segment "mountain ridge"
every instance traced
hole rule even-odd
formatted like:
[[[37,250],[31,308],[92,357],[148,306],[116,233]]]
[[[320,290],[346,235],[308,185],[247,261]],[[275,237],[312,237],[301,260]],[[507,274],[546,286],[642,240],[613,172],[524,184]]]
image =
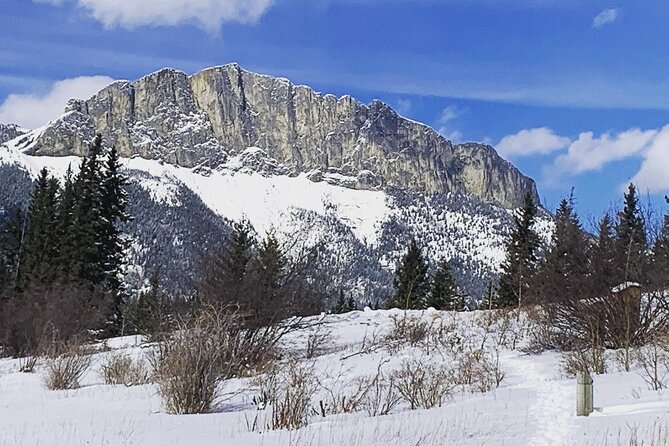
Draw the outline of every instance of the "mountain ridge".
[[[401,116],[385,103],[375,99],[366,105],[348,95],[338,97],[320,93],[307,86],[293,84],[288,79],[250,72],[233,63],[204,69],[190,76],[182,71],[165,68],[132,81],[116,81],[88,99],[70,101],[64,115],[39,130],[24,135],[16,146],[32,155],[84,155],[95,134],[99,132],[126,157],[139,156],[185,167],[206,166],[214,169],[250,147],[258,147],[290,175],[312,172],[315,181],[325,174],[340,175],[347,178],[344,186],[362,189],[381,189],[397,187],[420,193],[462,193],[509,208],[519,207],[526,192],[539,201],[536,184],[507,161],[501,158],[491,146],[477,143],[453,144],[429,126]]]

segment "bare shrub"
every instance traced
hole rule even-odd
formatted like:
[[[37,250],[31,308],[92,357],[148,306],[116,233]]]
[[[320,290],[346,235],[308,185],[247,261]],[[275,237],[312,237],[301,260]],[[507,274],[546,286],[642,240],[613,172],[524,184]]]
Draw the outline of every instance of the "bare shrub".
[[[91,358],[87,351],[79,344],[73,342],[68,344],[56,344],[49,350],[46,361],[46,369],[45,384],[48,389],[53,390],[77,389],[80,385],[79,381],[91,364]]]
[[[414,359],[403,361],[401,368],[393,374],[395,386],[397,390],[404,400],[410,404],[412,410],[419,408],[428,409],[436,406],[440,406],[445,398],[450,394],[454,387],[452,371],[443,366],[439,366],[425,361]]]
[[[327,385],[320,380],[317,380],[318,386],[324,391],[327,396],[324,400],[320,400],[316,411],[323,417],[333,414],[350,413],[358,411],[363,400],[370,389],[372,384],[371,379],[364,377],[357,378],[351,382],[345,380],[346,372],[342,371],[339,375],[335,377],[331,383]]]
[[[174,332],[171,337],[159,346],[158,359],[154,361],[155,375],[164,404],[168,412],[178,414],[192,414],[210,412],[218,395],[218,385],[238,365],[232,363],[234,354],[225,358],[230,335],[229,330],[236,330],[240,322],[240,318],[236,313],[224,314],[209,307],[197,315],[190,324],[182,323],[180,329]]]
[[[34,372],[39,360],[38,356],[30,355],[31,356],[26,356],[19,359],[19,371],[22,373],[32,373]]]
[[[108,357],[107,362],[102,365],[102,373],[105,383],[111,385],[121,385],[130,386],[148,384],[151,380],[151,375],[144,362],[140,359],[134,359],[128,355],[124,354],[115,354]]]
[[[322,324],[319,324],[314,332],[313,332],[308,335],[305,355],[307,359],[311,359],[315,357],[323,354],[327,351],[326,347],[332,339],[332,335],[331,332],[325,329]]]
[[[562,362],[563,371],[570,376],[574,376],[579,372],[584,372],[600,374],[606,373],[607,368],[605,352],[604,348],[592,348],[590,349],[563,353]]]
[[[665,343],[659,340],[655,340],[647,345],[636,350],[635,359],[640,368],[637,372],[644,380],[648,385],[651,390],[660,390],[668,387],[666,381],[669,374],[669,352],[667,352]]]
[[[316,386],[315,376],[312,368],[295,362],[290,362],[280,370],[275,382],[278,386],[274,392],[274,400],[270,402],[272,411],[268,427],[273,430],[284,429],[298,429],[307,425],[312,411],[311,406],[311,398]]]
[[[397,405],[401,400],[401,396],[398,391],[393,375],[387,375],[382,372],[381,368],[384,363],[382,361],[377,370],[377,374],[371,378],[370,384],[367,391],[361,401],[361,405],[366,413],[370,416],[383,416],[389,414]]]
[[[414,346],[423,341],[428,337],[430,330],[430,323],[419,317],[408,316],[406,313],[401,317],[392,316],[392,326],[390,331],[386,336],[387,341]]]
[[[498,387],[505,377],[505,373],[501,367],[499,355],[500,354],[499,345],[494,350],[490,351],[479,349],[466,350],[457,355],[457,372],[455,373],[454,380],[457,384],[468,387],[472,390],[484,393]]]

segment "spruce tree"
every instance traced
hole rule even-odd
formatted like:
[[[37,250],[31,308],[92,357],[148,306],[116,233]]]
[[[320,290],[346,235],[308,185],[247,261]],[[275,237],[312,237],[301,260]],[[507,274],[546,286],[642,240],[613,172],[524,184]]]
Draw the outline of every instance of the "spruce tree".
[[[428,270],[428,263],[424,260],[421,249],[413,238],[406,254],[401,261],[396,270],[393,284],[395,291],[388,302],[388,308],[415,309],[419,309],[426,308],[427,296],[429,291]]]
[[[618,258],[613,220],[609,214],[605,214],[599,222],[596,242],[591,246],[589,255],[590,261],[590,277],[592,293],[593,296],[605,296],[616,286],[620,284],[617,265]]]
[[[16,289],[19,270],[23,256],[26,227],[26,220],[23,211],[18,206],[13,212],[0,231],[0,295],[8,296]]]
[[[256,277],[260,287],[260,291],[267,303],[271,304],[277,297],[277,291],[280,287],[282,282],[287,264],[287,260],[277,239],[272,233],[268,233],[262,241],[257,251],[254,268]]]
[[[159,270],[154,270],[149,278],[148,289],[140,292],[137,301],[134,318],[134,325],[137,331],[142,334],[151,335],[155,334],[159,332],[163,323],[162,319],[164,306],[163,297],[160,291],[160,279]]]
[[[566,199],[561,200],[555,215],[555,228],[553,232],[550,248],[538,272],[535,286],[539,301],[545,303],[557,302],[572,299],[579,299],[587,296],[588,292],[589,273],[588,250],[589,242],[574,208],[573,195]]]
[[[25,237],[25,250],[19,271],[18,288],[24,288],[29,282],[34,281],[41,283],[49,283],[55,279],[55,271],[57,267],[57,244],[56,239],[57,213],[59,185],[58,181],[48,175],[48,171],[44,168],[40,173],[33,192],[27,215],[28,228]]]
[[[618,255],[617,268],[619,282],[636,282],[644,284],[648,281],[648,244],[645,223],[639,207],[636,187],[632,183],[624,195],[624,206],[618,217],[616,228],[616,251]]]
[[[659,289],[663,289],[669,286],[669,212],[666,212],[663,218],[663,222],[660,233],[654,243],[652,253],[653,258],[652,279],[653,285]],[[669,197],[665,197],[665,199],[669,204]]]
[[[444,259],[438,265],[431,283],[429,295],[426,303],[427,307],[432,307],[438,310],[461,311],[465,309],[462,295],[459,290],[451,269],[450,263]]]
[[[537,268],[537,252],[540,243],[539,238],[533,228],[538,212],[538,208],[532,197],[528,192],[525,197],[525,204],[514,217],[514,227],[506,247],[507,255],[503,266],[498,288],[496,307],[504,308],[513,307],[519,307],[529,298],[530,288],[530,281]]]

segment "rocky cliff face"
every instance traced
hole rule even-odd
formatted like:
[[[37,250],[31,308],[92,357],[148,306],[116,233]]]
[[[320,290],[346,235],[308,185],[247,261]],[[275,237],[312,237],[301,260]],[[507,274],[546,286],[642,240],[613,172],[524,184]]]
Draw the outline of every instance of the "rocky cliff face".
[[[244,71],[236,63],[204,70],[191,76],[167,68],[132,82],[115,82],[87,101],[71,101],[64,115],[39,134],[26,135],[17,146],[34,155],[84,155],[95,134],[99,132],[126,157],[137,155],[186,167],[202,165],[216,167],[226,162],[229,156],[241,153],[250,147],[258,147],[285,172],[295,174],[309,171],[315,180],[334,175],[350,188],[380,188],[392,186],[423,193],[460,193],[511,208],[521,205],[523,196],[529,192],[538,200],[535,183],[497,155],[492,147],[473,143],[455,145],[427,126],[401,117],[384,103],[377,101],[365,105],[348,96],[321,95],[308,87],[294,85],[286,80]]]
[[[0,124],[0,144],[4,143],[26,133],[28,131],[16,125],[12,124]]]

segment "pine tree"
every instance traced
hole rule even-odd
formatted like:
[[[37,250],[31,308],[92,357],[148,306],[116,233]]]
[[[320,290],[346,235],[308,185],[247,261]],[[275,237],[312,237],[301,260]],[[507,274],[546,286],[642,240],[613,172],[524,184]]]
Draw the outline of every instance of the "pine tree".
[[[662,227],[658,236],[654,243],[652,252],[653,262],[652,281],[656,288],[663,289],[669,286],[669,212],[664,214]],[[669,197],[665,197],[665,199],[669,204]]]
[[[137,300],[137,305],[134,317],[134,326],[139,333],[150,335],[156,334],[161,328],[164,302],[162,294],[160,291],[160,277],[159,270],[154,270],[149,279],[149,289],[141,292],[140,293]]]
[[[592,286],[591,286],[593,296],[604,296],[608,294],[612,288],[620,284],[617,271],[617,260],[616,243],[613,220],[609,214],[605,214],[600,221],[598,225],[598,233],[596,242],[590,248],[590,252],[588,256],[590,259],[590,274]]]
[[[273,234],[269,233],[262,241],[258,249],[255,261],[255,272],[261,292],[267,302],[271,305],[271,302],[275,300],[277,291],[281,285],[287,263],[287,260],[281,248],[277,238]]]
[[[645,223],[638,204],[638,198],[636,188],[633,184],[629,184],[628,191],[624,195],[624,209],[619,213],[616,228],[616,251],[618,255],[617,267],[618,271],[618,278],[620,283],[629,281],[644,284],[648,282],[648,244]]]
[[[56,179],[49,177],[48,172],[44,167],[38,178],[27,213],[28,228],[25,237],[25,250],[19,271],[18,288],[23,288],[31,281],[35,280],[41,283],[51,283],[56,277],[54,273],[57,267],[57,245],[55,236],[56,232],[59,184]]]
[[[395,290],[394,295],[388,300],[388,308],[415,309],[426,308],[427,295],[429,290],[428,274],[428,266],[423,257],[422,252],[413,238],[407,252],[397,267],[393,283]]]
[[[535,288],[537,292],[539,301],[547,303],[570,299],[579,299],[587,296],[589,292],[589,273],[588,250],[589,242],[574,208],[573,195],[566,199],[561,200],[555,216],[555,228],[552,235],[551,246],[538,272]]]
[[[26,227],[26,220],[23,212],[21,208],[17,207],[0,231],[0,295],[8,296],[16,289],[19,270],[23,256]]]
[[[438,265],[431,284],[429,295],[427,301],[427,307],[432,307],[438,310],[461,311],[465,309],[462,295],[459,290],[456,282],[453,276],[450,263],[444,259]]]
[[[539,238],[533,228],[538,211],[537,206],[529,192],[525,197],[525,203],[522,209],[514,216],[514,227],[506,247],[507,255],[503,266],[498,288],[496,306],[501,308],[508,307],[520,306],[528,299],[530,291],[530,281],[537,268],[537,251],[539,247]]]
[[[122,236],[117,224],[129,221],[130,217],[126,212],[128,198],[125,189],[128,183],[128,179],[121,171],[121,164],[116,150],[113,146],[108,154],[102,179],[101,203],[102,209],[102,243],[101,247],[107,285],[108,289],[120,289],[120,276],[122,272],[127,243]]]
[[[346,312],[347,312],[347,303],[345,299],[344,291],[340,288],[338,298],[334,305],[332,309],[332,313],[335,314],[342,314]]]

